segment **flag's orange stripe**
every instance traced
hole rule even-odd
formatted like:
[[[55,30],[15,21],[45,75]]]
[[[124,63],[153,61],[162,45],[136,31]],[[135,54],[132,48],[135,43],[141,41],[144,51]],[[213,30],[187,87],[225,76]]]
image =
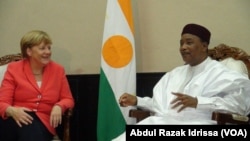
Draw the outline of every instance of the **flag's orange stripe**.
[[[132,14],[131,0],[118,0],[120,6],[127,21],[131,30],[132,34],[134,34],[134,28]]]

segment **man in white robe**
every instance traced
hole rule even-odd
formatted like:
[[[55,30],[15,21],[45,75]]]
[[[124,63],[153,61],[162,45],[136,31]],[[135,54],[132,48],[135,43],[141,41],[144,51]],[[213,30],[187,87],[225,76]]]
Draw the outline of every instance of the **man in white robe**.
[[[154,124],[158,125],[163,124],[215,124],[216,122],[211,119],[212,112],[215,110],[225,110],[244,115],[248,115],[250,112],[250,82],[248,78],[242,74],[230,69],[218,62],[209,58],[207,52],[211,34],[209,30],[201,25],[193,24],[187,24],[182,30],[180,44],[180,52],[186,65],[180,66],[165,74],[154,87],[153,92],[153,97],[139,97],[126,93],[121,96],[119,101],[121,106],[125,107],[128,106],[136,106],[153,112],[154,114],[138,123],[139,125]],[[113,140],[118,141],[125,140],[125,132]]]

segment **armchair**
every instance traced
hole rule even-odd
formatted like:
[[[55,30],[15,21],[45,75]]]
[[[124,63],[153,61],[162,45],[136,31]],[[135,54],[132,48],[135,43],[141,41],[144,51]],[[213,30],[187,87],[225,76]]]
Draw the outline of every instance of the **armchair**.
[[[247,70],[248,78],[250,78],[250,57],[246,52],[239,48],[235,47],[231,47],[224,44],[221,44],[211,49],[209,49],[208,54],[210,56],[214,59],[218,61],[221,61],[227,58],[232,57],[233,59],[242,61],[245,65]],[[246,116],[236,114],[227,112],[228,111],[214,111],[212,114],[212,120],[218,121],[217,122],[217,124],[228,124],[226,123],[233,124],[250,124],[250,115]]]
[[[213,59],[219,61],[221,61],[230,57],[234,58],[233,59],[242,61],[245,64],[246,68],[246,73],[248,74],[248,78],[250,78],[250,57],[246,52],[239,48],[235,47],[231,47],[224,44],[219,44],[219,45],[211,49],[208,49],[208,55]],[[214,120],[220,125],[229,123],[230,124],[250,124],[250,115],[246,116],[236,114],[225,111],[214,111],[213,113],[212,111],[211,119]],[[137,122],[138,122],[151,115],[151,114],[153,114],[148,111],[144,111],[140,109],[131,109],[129,112],[129,117],[131,117],[136,118]]]
[[[70,141],[70,117],[71,117],[73,113],[73,109],[70,109],[66,110],[66,111],[63,116],[63,130],[62,141]],[[22,59],[22,55],[19,53],[15,54],[11,54],[0,57],[0,66],[4,66],[1,70],[0,71],[0,83],[1,85],[2,77],[3,76],[7,66],[6,67],[5,65],[11,62],[20,60]],[[57,135],[54,136],[52,141],[59,141],[61,140],[59,136]]]

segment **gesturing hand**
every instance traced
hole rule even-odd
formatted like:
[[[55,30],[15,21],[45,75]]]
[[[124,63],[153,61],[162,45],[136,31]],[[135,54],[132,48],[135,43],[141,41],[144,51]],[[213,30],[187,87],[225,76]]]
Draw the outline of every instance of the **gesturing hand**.
[[[177,108],[175,107],[181,106],[179,110],[178,108],[178,112],[179,112],[186,108],[187,107],[189,107],[196,108],[197,106],[198,101],[197,98],[184,94],[180,93],[172,92],[172,94],[176,96],[175,100],[174,98],[173,101],[170,103],[173,104],[172,108]]]

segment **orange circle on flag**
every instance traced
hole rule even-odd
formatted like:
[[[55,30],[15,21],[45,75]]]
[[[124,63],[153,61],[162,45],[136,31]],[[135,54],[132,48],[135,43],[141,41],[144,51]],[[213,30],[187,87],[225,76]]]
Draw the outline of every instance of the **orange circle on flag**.
[[[103,57],[107,64],[111,66],[112,67],[116,68],[120,68],[126,66],[131,60],[133,55],[133,51],[132,46],[129,40],[126,38],[120,35],[116,35],[111,37],[105,42],[103,47],[102,52]]]

